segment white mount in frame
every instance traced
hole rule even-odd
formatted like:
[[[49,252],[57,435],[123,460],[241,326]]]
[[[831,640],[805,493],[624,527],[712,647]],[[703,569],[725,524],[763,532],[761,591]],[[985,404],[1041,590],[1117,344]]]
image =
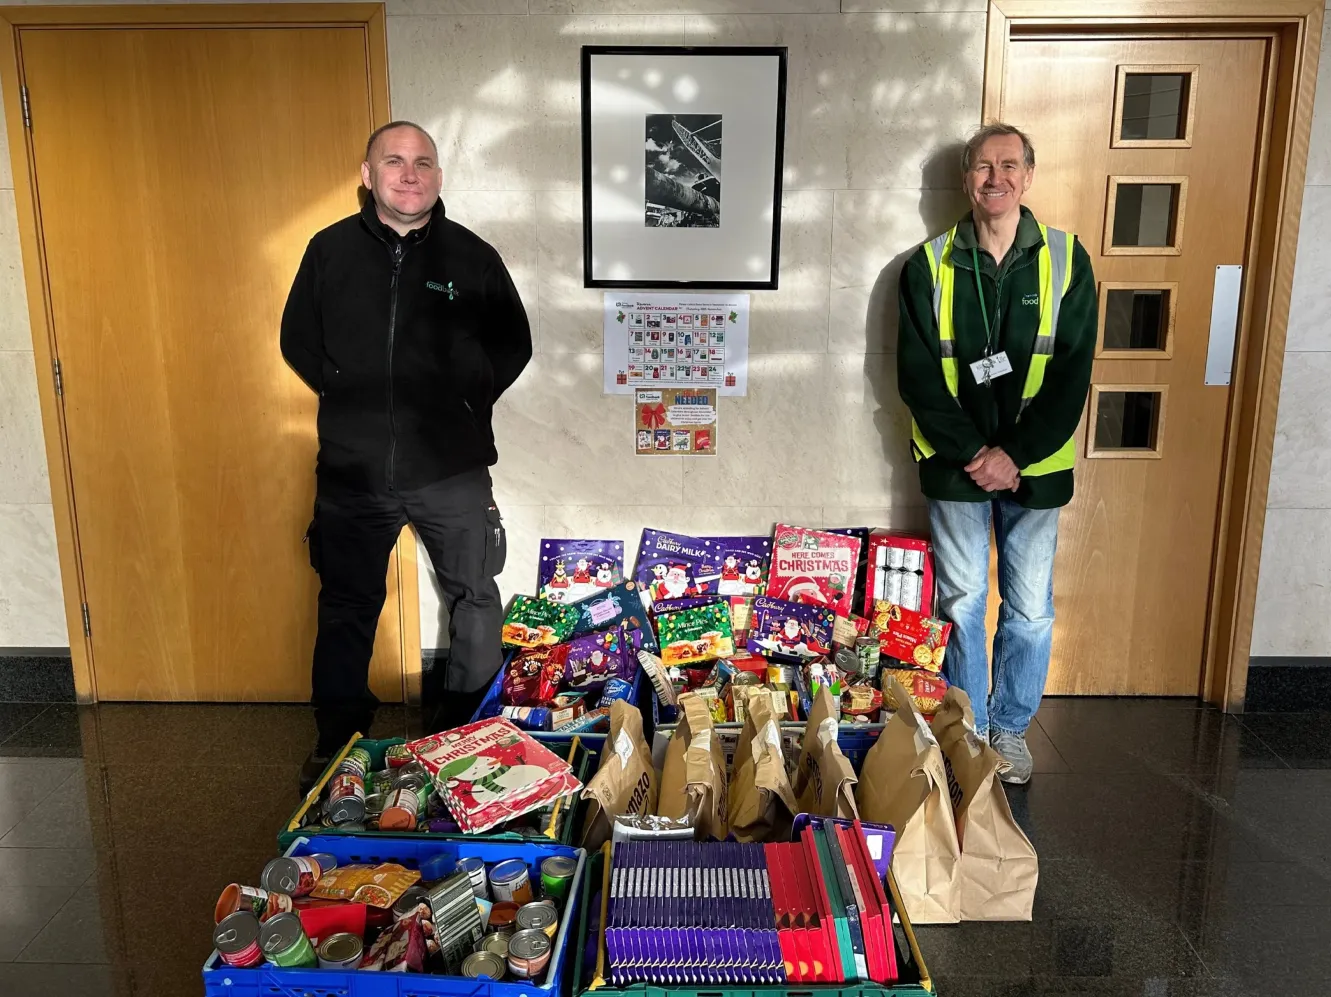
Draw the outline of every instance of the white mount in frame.
[[[582,50],[582,93],[584,285],[612,289],[674,288],[732,290],[776,289],[778,284],[787,51],[784,47],[653,47],[585,46]]]

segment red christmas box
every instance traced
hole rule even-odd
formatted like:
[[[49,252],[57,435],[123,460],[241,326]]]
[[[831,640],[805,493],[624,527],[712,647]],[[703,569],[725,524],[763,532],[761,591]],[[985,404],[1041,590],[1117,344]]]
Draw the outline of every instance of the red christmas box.
[[[876,530],[869,536],[863,615],[872,618],[875,603],[882,601],[904,606],[928,616],[935,612],[934,588],[935,584],[933,549],[928,538],[900,531]]]
[[[766,595],[773,599],[830,607],[837,616],[849,616],[860,548],[860,539],[812,529],[778,524],[774,531],[770,569]]]

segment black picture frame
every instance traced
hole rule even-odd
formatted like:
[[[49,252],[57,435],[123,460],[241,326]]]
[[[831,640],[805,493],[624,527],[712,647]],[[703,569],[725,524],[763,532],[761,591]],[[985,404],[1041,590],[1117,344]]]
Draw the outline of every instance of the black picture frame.
[[[775,290],[779,287],[781,221],[788,66],[788,49],[783,46],[583,46],[581,50],[581,111],[584,286],[589,288],[657,290],[726,291]],[[658,59],[663,56],[715,57],[719,59],[752,58],[777,59],[777,77],[775,93],[775,130],[771,168],[773,178],[771,212],[770,265],[768,275],[755,279],[679,279],[668,272],[668,265],[663,261],[661,274],[621,281],[593,274],[594,231],[596,220],[593,215],[593,148],[592,63],[594,58],[603,55]],[[656,231],[644,223],[644,232]],[[712,207],[720,215],[719,204]],[[734,178],[727,178],[727,183],[735,183]]]

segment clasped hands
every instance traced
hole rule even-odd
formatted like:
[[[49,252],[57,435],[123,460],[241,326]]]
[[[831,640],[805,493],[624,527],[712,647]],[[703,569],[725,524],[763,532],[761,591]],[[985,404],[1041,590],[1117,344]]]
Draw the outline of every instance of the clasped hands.
[[[1001,448],[984,446],[964,468],[976,484],[986,492],[1011,491],[1016,489],[1020,482],[1020,472],[1014,462]]]

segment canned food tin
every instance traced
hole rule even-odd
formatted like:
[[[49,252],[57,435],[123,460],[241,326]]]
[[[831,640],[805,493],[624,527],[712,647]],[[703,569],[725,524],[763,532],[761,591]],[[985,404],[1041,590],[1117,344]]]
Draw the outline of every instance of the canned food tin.
[[[276,916],[261,926],[259,940],[260,947],[270,963],[285,968],[310,967],[317,965],[317,956],[297,914],[293,912]]]
[[[385,796],[395,788],[395,779],[393,770],[383,770],[371,773],[367,778],[366,790],[368,795],[380,795]]]
[[[394,788],[418,791],[430,785],[428,774],[424,771],[409,767],[399,769],[393,782]]]
[[[381,830],[394,830],[409,831],[414,830],[421,812],[419,792],[399,787],[391,792],[385,799],[383,809],[379,817],[379,825]]]
[[[504,977],[505,963],[499,956],[487,951],[479,951],[469,955],[462,961],[461,972],[463,976],[475,979],[482,978],[489,978],[493,980],[500,980]]]
[[[418,886],[408,887],[393,905],[392,909],[394,921],[401,920],[413,913],[423,905],[429,913],[427,919],[433,919],[433,915],[430,909],[430,895],[428,890]]]
[[[278,857],[269,861],[262,872],[260,879],[261,887],[270,892],[284,893],[293,898],[302,897],[312,892],[324,872],[317,859],[312,856],[298,856],[296,857]]]
[[[509,946],[508,941],[510,937],[500,933],[491,933],[484,936],[478,946],[477,951],[484,951],[494,954],[502,960],[507,960]]]
[[[522,859],[509,859],[495,864],[490,871],[490,882],[494,896],[497,901],[512,901],[520,906],[533,900],[527,865]]]
[[[361,938],[355,934],[347,932],[341,932],[328,936],[319,946],[317,952],[318,966],[323,969],[353,969],[359,966],[363,953],[363,943]]]
[[[881,647],[878,639],[871,637],[862,637],[856,639],[855,650],[861,674],[865,676],[866,684],[877,686],[881,655]]]
[[[551,940],[544,932],[536,930],[526,930],[515,933],[510,940],[507,961],[509,972],[518,978],[531,979],[539,975],[549,962],[551,950]]]
[[[489,899],[489,892],[484,861],[480,857],[462,857],[456,861],[456,871],[466,873],[469,879],[473,893],[477,898]]]
[[[248,911],[261,921],[280,913],[291,911],[293,907],[292,898],[287,894],[269,891],[261,888],[233,883],[224,888],[215,906],[215,923],[219,923],[229,915],[238,911]]]
[[[903,551],[904,557],[903,567],[907,570],[913,572],[921,572],[924,568],[924,552],[917,549],[907,549]]]
[[[921,607],[921,576],[913,573],[906,573],[902,578],[901,605],[912,610],[919,611]]]
[[[398,769],[404,767],[413,762],[414,757],[404,744],[397,744],[386,747],[384,757],[389,769]]]
[[[379,817],[383,812],[387,798],[387,794],[372,794],[365,797],[365,803],[366,817]]]
[[[325,811],[334,824],[363,820],[366,814],[365,801],[366,794],[363,778],[351,772],[342,772],[335,776],[330,785]]]
[[[355,746],[347,755],[339,765],[337,771],[338,773],[347,772],[355,774],[363,780],[372,767],[372,760],[368,750]]]
[[[572,879],[576,871],[576,860],[566,856],[554,856],[544,860],[541,865],[541,883],[543,895],[563,901],[567,896]]]
[[[515,918],[515,926],[518,931],[531,930],[539,930],[548,936],[552,937],[556,934],[559,923],[559,916],[552,901],[544,900],[531,903],[520,907]]]
[[[887,602],[899,605],[901,603],[902,591],[902,580],[903,576],[902,572],[895,570],[887,572],[886,579],[885,591],[884,595]]]
[[[906,549],[897,546],[889,545],[886,549],[886,560],[888,568],[897,570],[902,569],[905,565]]]
[[[263,962],[264,955],[259,943],[260,925],[256,916],[248,910],[239,910],[228,915],[216,924],[213,940],[223,962],[231,966],[242,968],[256,966]]]
[[[488,926],[491,931],[511,936],[515,928],[515,921],[519,905],[510,901],[498,901],[493,904],[488,921]]]

